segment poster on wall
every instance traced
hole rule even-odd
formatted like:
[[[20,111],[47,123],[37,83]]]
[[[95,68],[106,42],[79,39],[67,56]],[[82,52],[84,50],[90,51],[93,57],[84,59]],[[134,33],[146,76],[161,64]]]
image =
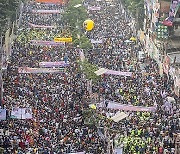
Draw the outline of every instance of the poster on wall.
[[[163,21],[163,24],[167,26],[173,26],[173,20],[176,15],[178,10],[180,6],[180,0],[171,0],[170,10],[169,13],[169,17],[165,19],[167,20]]]

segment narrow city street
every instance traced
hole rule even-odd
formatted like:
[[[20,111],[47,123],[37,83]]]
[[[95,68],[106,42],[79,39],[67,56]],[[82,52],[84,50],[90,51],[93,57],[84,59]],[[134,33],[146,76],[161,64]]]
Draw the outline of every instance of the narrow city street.
[[[179,123],[180,111],[180,99],[174,90],[174,79],[160,70],[159,65],[146,51],[146,47],[139,38],[134,23],[134,18],[128,9],[124,6],[123,1],[117,0],[80,0],[68,1],[28,0],[23,3],[22,13],[18,20],[19,25],[14,31],[14,40],[12,44],[12,49],[6,70],[2,77],[2,106],[0,109],[0,154],[95,154],[175,154],[175,148],[178,149],[180,128]],[[88,22],[91,22],[92,29],[88,30]],[[177,52],[177,63],[179,60],[179,55]],[[70,9],[75,13],[70,15]],[[85,17],[85,23],[81,23]],[[88,14],[80,14],[84,12]]]

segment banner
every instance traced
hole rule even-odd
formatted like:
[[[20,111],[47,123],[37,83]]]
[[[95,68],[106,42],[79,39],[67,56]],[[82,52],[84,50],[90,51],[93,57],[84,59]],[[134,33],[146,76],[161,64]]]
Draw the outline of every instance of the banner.
[[[102,44],[103,42],[103,40],[97,40],[91,39],[91,43],[94,44]]]
[[[106,73],[107,71],[108,70],[104,68],[100,68],[100,69],[94,72],[97,76],[99,76]]]
[[[67,153],[70,154],[85,154],[85,152],[77,152],[75,153]]]
[[[95,6],[90,6],[92,7],[88,6],[88,10],[94,11],[98,11],[102,8],[101,7]]]
[[[60,13],[60,10],[32,10],[32,13],[45,14],[56,14]]]
[[[48,41],[36,40],[32,40],[30,41],[31,45],[44,46],[64,46],[65,44],[61,42],[62,43],[57,43],[53,41]]]
[[[32,109],[30,108],[13,108],[11,112],[11,118],[16,119],[32,119],[33,118],[32,115]]]
[[[127,111],[135,111],[144,112],[142,111],[147,112],[153,112],[157,109],[156,108],[155,106],[149,107],[136,106],[130,105],[120,104],[110,101],[108,101],[108,105],[107,108],[112,109],[117,109]],[[103,105],[103,103],[100,104]]]
[[[18,69],[18,73],[24,74],[23,73],[27,74],[32,73],[63,73],[64,68],[37,68],[23,67],[19,67]]]
[[[104,74],[114,75],[123,76],[132,76],[132,72],[124,72],[111,70],[106,70],[108,71]]]
[[[21,119],[22,115],[21,112],[21,108],[13,108],[11,112],[11,118],[16,119]]]
[[[21,109],[22,111],[21,110],[22,115],[22,119],[32,119],[33,118],[32,114],[33,116],[32,109],[30,108],[23,108]]]
[[[163,66],[163,70],[165,74],[166,72],[167,76],[169,74],[170,64],[170,59],[167,55],[164,59]]]
[[[68,38],[60,38],[56,37],[55,39],[54,37],[54,42],[62,42],[71,43],[72,41],[72,37]]]
[[[169,13],[169,17],[163,22],[164,25],[169,26],[173,26],[173,20],[176,15],[177,12],[180,6],[180,0],[171,0],[171,4]]]
[[[6,109],[0,109],[0,122],[2,120],[6,120]]]
[[[83,51],[80,50],[79,53],[81,62],[82,60],[82,63],[85,59],[85,56],[83,52]]]
[[[67,63],[64,62],[66,61],[61,61],[57,62],[40,62],[39,65],[41,67],[65,67],[70,65]]]
[[[68,2],[68,0],[35,0],[36,2],[41,3],[45,3],[58,4],[63,4]]]
[[[36,25],[31,23],[27,23],[30,24],[28,25],[34,28],[56,28],[56,26],[52,26],[48,25],[50,26],[44,25]]]
[[[123,148],[118,148],[120,147],[116,148],[115,149],[114,151],[116,152],[113,154],[123,154]]]
[[[129,116],[123,112],[119,112],[117,113],[116,114],[116,115],[110,118],[114,121],[117,122],[119,122],[121,120],[122,120],[127,117]]]

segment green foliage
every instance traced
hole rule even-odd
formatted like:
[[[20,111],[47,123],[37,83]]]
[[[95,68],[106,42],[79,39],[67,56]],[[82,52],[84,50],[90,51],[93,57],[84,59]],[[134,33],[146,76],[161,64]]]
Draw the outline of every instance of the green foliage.
[[[10,21],[14,21],[16,17],[16,9],[18,8],[19,4],[19,2],[22,0],[1,0],[0,3],[0,33],[4,33],[7,27],[7,24],[10,24]]]
[[[70,29],[72,33],[73,42],[74,46],[80,45],[78,46],[83,49],[87,49],[92,48],[92,45],[89,39],[83,34],[82,29],[83,23],[88,17],[88,16],[87,12],[85,8],[82,4],[83,0],[71,0],[68,4],[68,5],[63,16],[63,20],[68,24]],[[75,7],[73,6],[79,5],[80,4],[83,6]],[[79,34],[79,38],[77,37]]]
[[[78,44],[81,49],[88,49],[92,48],[92,45],[90,41],[87,37],[88,36],[83,35],[81,36],[80,36],[79,40],[76,36],[76,39],[75,37],[73,42],[76,47]]]
[[[90,63],[86,60],[85,61],[81,62],[83,61],[79,61],[78,63],[80,67],[82,72],[84,73],[87,79],[91,80],[95,83],[100,80],[100,76],[97,76],[94,72],[98,70],[98,67],[97,66]]]
[[[63,20],[66,22],[70,25],[70,28],[73,32],[74,28],[79,28],[79,30],[81,26],[82,27],[84,21],[87,19],[88,15],[85,8],[83,6],[77,7],[79,8],[73,7],[79,4],[82,4],[82,0],[71,0],[68,4],[68,5],[63,16]]]
[[[138,26],[139,24],[138,29],[140,28],[143,28],[144,12],[144,0],[122,0],[122,1],[126,8],[128,8],[128,9],[136,19],[137,21]]]

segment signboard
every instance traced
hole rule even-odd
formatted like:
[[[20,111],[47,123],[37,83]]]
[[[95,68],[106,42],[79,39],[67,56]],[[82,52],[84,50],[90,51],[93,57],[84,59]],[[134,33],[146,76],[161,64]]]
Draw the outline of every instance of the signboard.
[[[54,37],[54,42],[62,42],[71,43],[72,41],[72,37],[68,38],[62,38],[56,37],[55,39]]]

